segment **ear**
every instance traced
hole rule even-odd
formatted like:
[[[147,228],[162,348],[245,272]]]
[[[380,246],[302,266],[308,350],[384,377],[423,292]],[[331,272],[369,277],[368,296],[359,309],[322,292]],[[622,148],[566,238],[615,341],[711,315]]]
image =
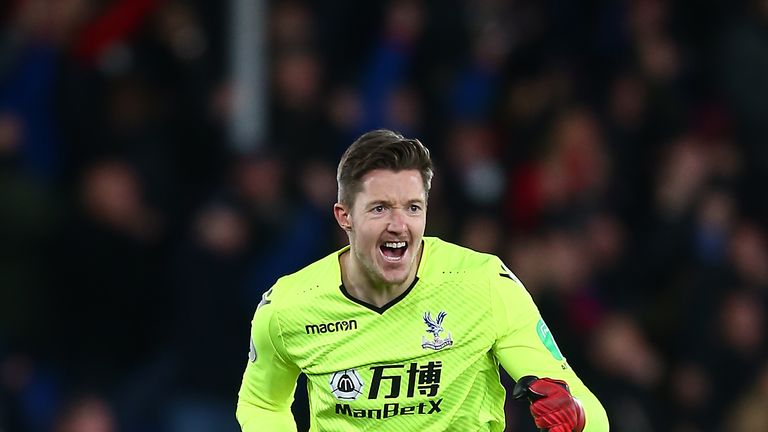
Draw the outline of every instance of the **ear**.
[[[341,203],[335,203],[333,209],[334,217],[341,228],[347,232],[351,231],[350,209],[347,208],[347,206]]]

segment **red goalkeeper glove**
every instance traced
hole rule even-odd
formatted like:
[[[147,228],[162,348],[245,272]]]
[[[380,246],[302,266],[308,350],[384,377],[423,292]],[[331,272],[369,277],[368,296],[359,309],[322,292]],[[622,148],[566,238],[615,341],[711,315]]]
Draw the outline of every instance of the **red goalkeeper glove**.
[[[564,381],[547,378],[538,378],[531,376],[526,376],[519,379],[513,391],[513,398],[518,399],[527,397],[531,402],[530,410],[537,427],[544,431],[555,432],[582,432],[585,425],[585,414],[582,406],[571,394],[567,385]]]

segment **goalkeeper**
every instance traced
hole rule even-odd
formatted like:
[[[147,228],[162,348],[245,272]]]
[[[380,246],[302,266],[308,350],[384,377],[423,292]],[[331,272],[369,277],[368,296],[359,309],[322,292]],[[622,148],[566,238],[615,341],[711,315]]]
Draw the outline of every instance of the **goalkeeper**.
[[[504,431],[504,389],[500,383],[499,364],[518,382],[514,397],[528,397],[535,426],[551,432],[604,432],[610,429],[604,408],[568,364],[523,284],[498,258],[424,235],[428,197],[433,171],[429,151],[420,142],[386,130],[376,130],[359,137],[343,155],[337,171],[338,201],[332,209],[336,220],[349,237],[349,245],[291,275],[280,278],[259,303],[252,324],[250,353],[239,395],[237,417],[245,432],[297,430],[290,409],[299,373],[307,374],[310,403],[311,431]]]

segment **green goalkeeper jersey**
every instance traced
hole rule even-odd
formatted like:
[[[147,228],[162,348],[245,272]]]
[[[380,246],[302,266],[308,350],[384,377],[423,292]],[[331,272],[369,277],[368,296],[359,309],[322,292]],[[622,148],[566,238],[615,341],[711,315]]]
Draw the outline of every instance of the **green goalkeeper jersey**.
[[[379,309],[349,296],[341,281],[339,257],[347,248],[334,253],[279,281],[266,293],[255,314],[252,325],[250,354],[239,396],[237,416],[245,432],[297,430],[290,409],[299,372],[307,375],[312,431],[342,432],[347,431],[503,431],[505,424],[503,406],[506,394],[500,382],[499,363],[515,380],[525,375],[562,379],[569,384],[572,394],[582,403],[587,417],[585,432],[608,431],[608,421],[600,403],[569,367],[526,289],[496,256],[476,252],[435,238],[424,238],[422,256],[414,283],[400,296]]]

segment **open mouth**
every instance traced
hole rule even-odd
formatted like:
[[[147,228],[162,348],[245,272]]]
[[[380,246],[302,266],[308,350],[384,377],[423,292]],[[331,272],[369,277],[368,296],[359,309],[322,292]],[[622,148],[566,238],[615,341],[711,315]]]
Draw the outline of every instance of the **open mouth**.
[[[380,245],[380,250],[385,259],[389,261],[397,261],[401,260],[405,253],[408,247],[407,242],[403,241],[397,241],[393,242],[385,242]]]

